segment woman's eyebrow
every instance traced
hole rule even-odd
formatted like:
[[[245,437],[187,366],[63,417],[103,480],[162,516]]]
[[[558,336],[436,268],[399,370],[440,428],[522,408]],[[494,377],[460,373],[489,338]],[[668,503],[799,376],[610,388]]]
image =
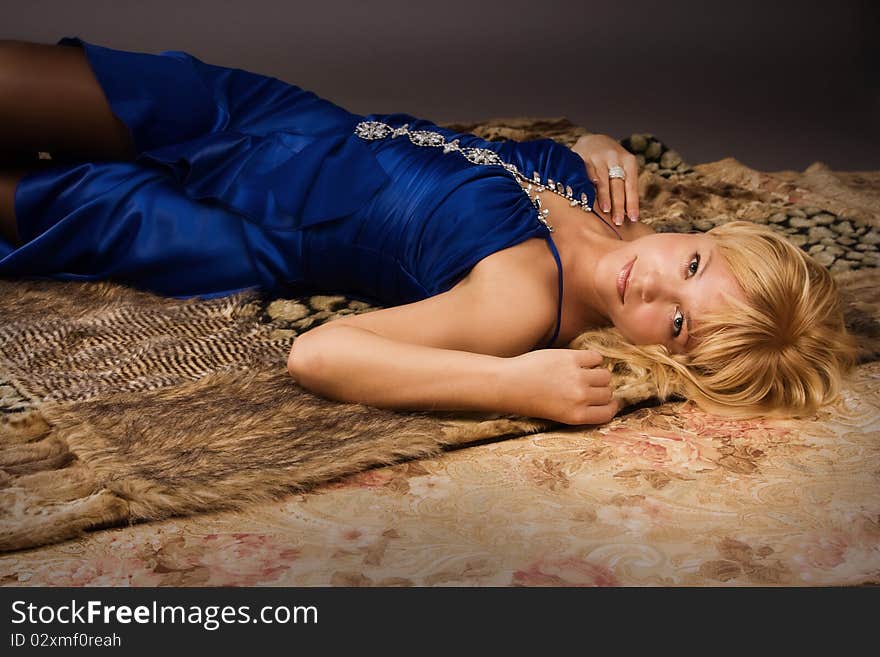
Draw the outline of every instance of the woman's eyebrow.
[[[705,273],[706,271],[709,267],[712,260],[713,251],[710,251],[707,255],[706,261],[700,273],[699,272],[699,277],[702,277]]]
[[[691,334],[693,326],[692,318],[690,312],[691,311],[685,311],[685,316],[688,336],[685,343],[685,349],[691,341]],[[708,269],[712,260],[713,250],[708,252],[705,263],[702,268],[697,277],[702,279],[702,277]]]

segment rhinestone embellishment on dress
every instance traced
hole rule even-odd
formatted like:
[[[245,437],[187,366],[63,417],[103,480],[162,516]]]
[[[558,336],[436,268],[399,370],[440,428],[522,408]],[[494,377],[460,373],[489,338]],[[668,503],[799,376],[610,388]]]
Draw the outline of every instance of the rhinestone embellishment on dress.
[[[544,183],[537,171],[533,172],[532,179],[527,178],[514,164],[504,162],[493,150],[481,148],[461,148],[457,139],[447,143],[444,135],[435,131],[421,130],[411,131],[407,123],[395,129],[381,121],[362,121],[354,128],[357,136],[366,140],[375,140],[406,135],[413,144],[420,146],[442,147],[444,153],[457,151],[473,164],[486,165],[500,165],[515,177],[519,183],[526,185],[523,190],[536,208],[539,221],[552,233],[554,229],[547,219],[549,209],[541,207],[541,201],[537,193],[547,190],[569,200],[571,206],[579,206],[586,212],[592,211],[587,194],[582,192],[579,200],[574,198],[572,187],[549,178]],[[532,190],[536,192],[533,198]]]

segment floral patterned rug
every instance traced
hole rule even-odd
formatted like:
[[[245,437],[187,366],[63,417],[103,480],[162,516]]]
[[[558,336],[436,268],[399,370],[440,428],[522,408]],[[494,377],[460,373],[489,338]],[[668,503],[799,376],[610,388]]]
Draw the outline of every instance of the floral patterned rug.
[[[844,405],[799,421],[730,421],[703,413],[688,402],[640,408],[601,427],[563,427],[514,438],[491,438],[425,458],[371,469],[312,490],[250,505],[246,510],[216,512],[95,531],[66,542],[0,555],[0,586],[808,586],[880,584],[880,364],[875,343],[864,344],[862,363],[846,389]],[[634,136],[623,143],[641,155],[643,215],[662,225],[695,224],[702,230],[719,220],[743,218],[772,223],[803,247],[822,256],[840,280],[856,281],[851,307],[864,315],[863,335],[880,338],[873,292],[877,281],[878,172],[834,173],[818,163],[804,172],[764,173],[750,170],[731,159],[692,167],[650,135]],[[491,138],[549,136],[568,143],[579,131],[565,121],[512,119],[461,127]],[[29,407],[21,392],[0,382],[0,410],[10,414]],[[294,312],[277,331],[306,330]]]
[[[829,412],[807,421],[727,421],[702,413],[687,402],[645,409],[601,427],[586,430],[573,428],[471,446],[431,458],[372,469],[310,492],[251,507],[245,512],[225,512],[99,531],[86,538],[0,556],[1,583],[14,586],[801,586],[880,584],[880,363],[863,364],[846,397],[852,417]]]

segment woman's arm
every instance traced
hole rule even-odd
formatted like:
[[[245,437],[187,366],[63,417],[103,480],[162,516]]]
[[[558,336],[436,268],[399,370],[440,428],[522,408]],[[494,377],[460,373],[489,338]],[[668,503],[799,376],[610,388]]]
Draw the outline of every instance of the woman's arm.
[[[515,271],[485,260],[461,284],[448,291],[417,302],[341,318],[312,329],[295,339],[288,363],[288,370],[303,386],[327,397],[385,407],[438,409],[510,410],[504,399],[505,387],[501,370],[505,358],[526,352],[539,342],[555,321],[555,302],[532,273]],[[506,274],[503,284],[498,282],[501,273]]]
[[[592,350],[548,349],[529,351],[555,323],[555,301],[540,290],[540,284],[525,276],[499,286],[498,281],[470,281],[452,290],[418,302],[341,318],[311,330],[296,338],[288,360],[288,371],[302,386],[328,398],[388,408],[440,410],[472,410],[507,413],[546,418],[572,424],[599,423],[610,420],[618,410],[610,390],[610,372],[601,367],[602,358]]]
[[[328,330],[305,334],[296,339],[288,364],[289,371],[303,387],[323,396],[342,401],[359,402],[378,407],[409,409],[515,412],[504,374],[504,357],[429,347],[397,341],[355,326],[345,325],[327,326]]]
[[[601,424],[613,418],[619,407],[610,390],[611,373],[603,368],[601,355],[591,350],[555,349],[539,350],[508,358],[401,342],[353,326],[341,325],[298,338],[291,352],[288,369],[301,385],[320,395],[337,400],[363,403],[377,407],[424,410],[474,410],[545,418],[569,424]]]

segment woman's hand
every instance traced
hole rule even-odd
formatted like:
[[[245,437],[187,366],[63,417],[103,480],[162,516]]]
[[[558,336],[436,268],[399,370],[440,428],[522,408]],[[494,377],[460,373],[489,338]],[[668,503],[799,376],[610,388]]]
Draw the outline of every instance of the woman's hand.
[[[619,409],[619,404],[612,397],[610,370],[601,367],[603,357],[595,350],[559,349],[541,349],[507,359],[507,380],[511,382],[513,412],[522,415],[549,419],[573,425],[605,423],[613,418]]]
[[[617,225],[622,225],[625,213],[634,223],[639,217],[638,180],[638,166],[636,157],[625,149],[613,138],[603,134],[590,134],[579,138],[571,149],[582,157],[586,165],[588,176],[596,188],[596,203],[603,212],[611,212],[613,220]],[[622,166],[626,177],[624,181],[619,178],[609,179],[609,167]]]

